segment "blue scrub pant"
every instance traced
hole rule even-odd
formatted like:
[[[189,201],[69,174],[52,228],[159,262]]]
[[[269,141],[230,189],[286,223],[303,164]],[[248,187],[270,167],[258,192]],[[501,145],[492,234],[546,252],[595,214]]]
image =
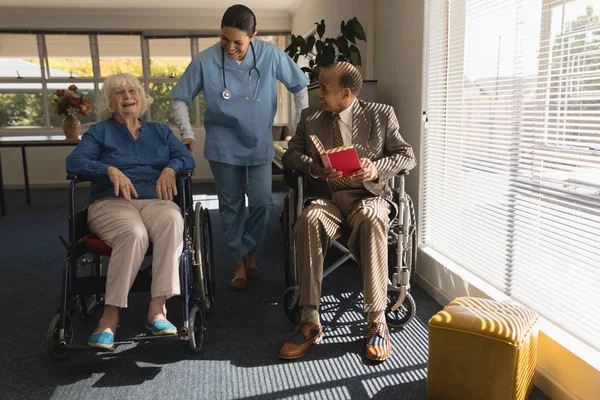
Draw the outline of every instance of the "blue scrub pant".
[[[234,261],[240,259],[250,252],[256,250],[263,240],[269,223],[273,206],[272,193],[272,170],[271,163],[255,166],[239,166],[212,161],[208,161],[214,177],[219,204],[219,211],[222,225],[227,243]],[[244,193],[248,196],[248,212],[246,212]]]

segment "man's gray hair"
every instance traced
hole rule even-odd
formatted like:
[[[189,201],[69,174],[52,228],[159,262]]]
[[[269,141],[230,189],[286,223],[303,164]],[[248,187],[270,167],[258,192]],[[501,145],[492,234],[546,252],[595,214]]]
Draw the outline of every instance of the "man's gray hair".
[[[348,88],[354,95],[358,95],[362,87],[362,78],[361,74],[357,68],[352,64],[348,62],[336,62],[326,67],[326,69],[336,70],[339,74],[338,85],[342,88]]]

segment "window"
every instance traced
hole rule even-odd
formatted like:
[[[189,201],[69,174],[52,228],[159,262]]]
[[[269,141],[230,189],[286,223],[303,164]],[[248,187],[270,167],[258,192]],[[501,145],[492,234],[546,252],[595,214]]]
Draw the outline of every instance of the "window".
[[[600,118],[600,0],[428,0],[426,95],[427,121],[424,136],[422,219],[422,243],[446,256],[521,303],[536,309],[541,315],[596,349],[600,349],[600,291]]]
[[[98,43],[100,62],[100,73],[103,78],[117,73],[129,73],[139,77],[143,76],[141,46],[141,40],[139,35],[132,35],[128,36],[120,35],[98,35]]]
[[[39,62],[37,41],[35,35],[25,34],[0,34],[0,92],[0,127],[44,126],[43,118],[41,72]]]
[[[150,120],[174,125],[171,109],[170,92],[195,55],[219,42],[217,37],[187,38],[145,36],[141,33],[122,34],[104,32],[95,34],[57,33],[37,34],[0,34],[0,130],[8,131],[6,128],[29,127],[29,128],[60,128],[63,117],[52,115],[48,97],[58,89],[66,89],[73,83],[95,109],[97,98],[104,78],[115,73],[130,73],[140,78],[142,84],[147,86],[147,93],[155,99],[147,115],[143,116]],[[202,127],[206,106],[202,93],[194,100],[189,109],[192,125]],[[289,100],[283,95],[288,92],[279,91],[279,109],[274,122],[285,123],[289,114]],[[280,47],[284,47],[285,36],[270,36],[261,38]],[[77,116],[84,126],[99,120],[99,115]],[[23,130],[10,129],[10,135]]]

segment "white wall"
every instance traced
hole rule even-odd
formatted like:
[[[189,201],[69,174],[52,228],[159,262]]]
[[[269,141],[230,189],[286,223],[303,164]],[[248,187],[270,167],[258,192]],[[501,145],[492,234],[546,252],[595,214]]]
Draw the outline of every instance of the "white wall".
[[[408,0],[374,0],[375,25],[374,34],[374,79],[378,79],[378,101],[393,106],[399,121],[400,131],[404,139],[413,147],[419,166],[408,175],[406,189],[416,205],[419,204],[419,174],[421,143],[421,123],[423,92],[423,41],[425,13],[424,1]]]
[[[67,30],[112,30],[133,31],[137,30],[152,31],[179,31],[184,30],[211,33],[218,32],[222,15],[226,7],[219,13],[212,11],[207,13],[201,10],[171,9],[123,9],[115,10],[83,8],[45,8],[27,9],[12,7],[0,7],[0,25],[1,29]],[[290,27],[290,17],[284,12],[256,12],[257,20],[257,27],[261,33],[289,31]]]
[[[314,22],[319,22],[324,18],[326,27],[325,37],[337,36],[340,31],[340,24],[342,20],[347,21],[355,16],[364,28],[367,40],[366,42],[358,41],[358,45],[363,63],[361,70],[364,79],[377,79],[373,75],[373,46],[374,40],[373,30],[374,26],[373,21],[373,6],[374,0],[304,0],[300,7],[296,10],[292,18],[291,25],[291,32],[296,35],[304,36],[315,28]]]

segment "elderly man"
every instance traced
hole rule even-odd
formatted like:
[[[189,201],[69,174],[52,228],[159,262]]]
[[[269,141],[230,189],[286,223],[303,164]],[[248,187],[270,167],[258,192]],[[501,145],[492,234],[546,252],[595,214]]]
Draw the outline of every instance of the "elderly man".
[[[387,181],[402,170],[414,168],[416,162],[411,146],[402,139],[394,111],[390,106],[358,100],[357,96],[362,85],[362,78],[358,70],[351,64],[340,61],[321,71],[319,93],[322,107],[303,110],[300,122],[283,158],[284,167],[301,171],[323,196],[314,199],[306,206],[295,225],[295,234],[300,295],[301,319],[292,336],[281,348],[279,356],[285,359],[295,359],[303,356],[311,345],[320,341],[323,333],[318,314],[323,274],[323,262],[327,249],[340,234],[341,226],[348,226],[351,230],[348,245],[360,264],[363,277],[364,310],[367,314],[366,356],[371,360],[384,361],[391,353],[391,342],[385,318],[388,277],[387,234],[390,222],[397,211],[391,201],[391,191]],[[350,177],[342,178],[342,172],[322,166],[309,135],[316,135],[326,149],[353,144],[360,159],[361,168]]]

